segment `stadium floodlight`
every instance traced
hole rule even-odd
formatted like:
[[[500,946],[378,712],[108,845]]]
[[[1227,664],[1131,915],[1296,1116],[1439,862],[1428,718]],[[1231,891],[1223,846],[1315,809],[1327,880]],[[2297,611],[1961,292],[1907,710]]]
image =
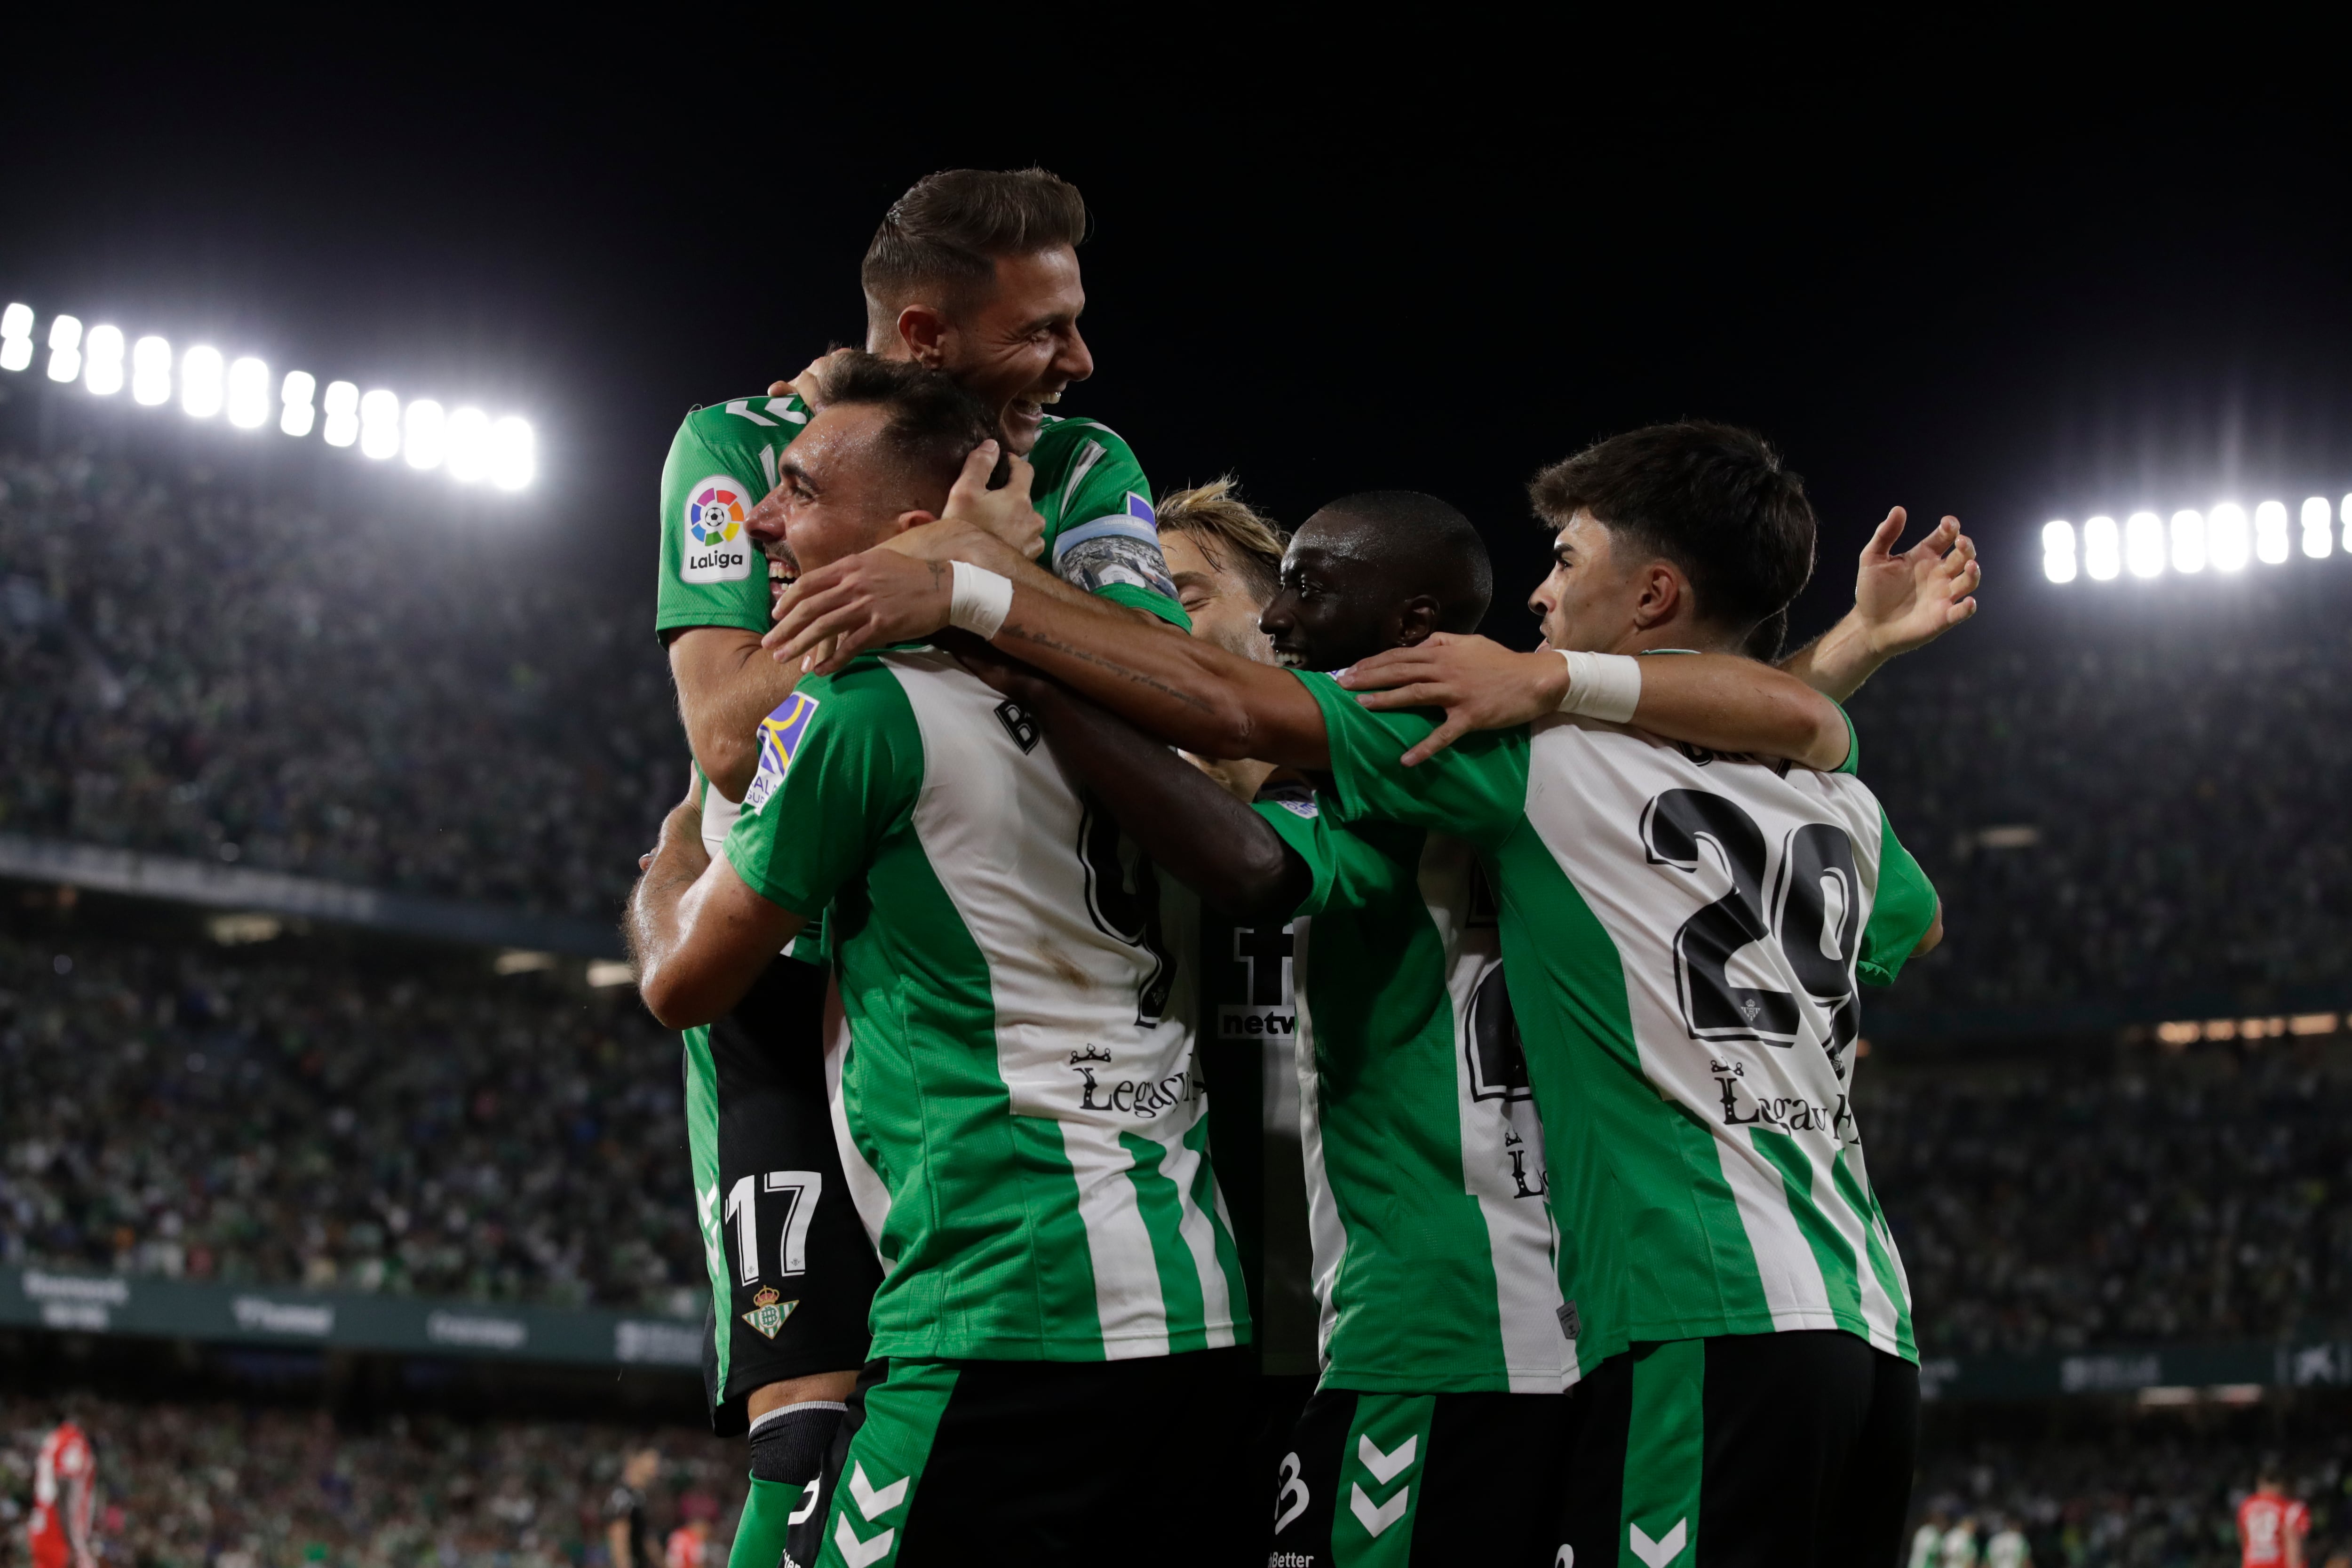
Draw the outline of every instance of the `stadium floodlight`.
[[[110,395],[121,391],[124,384],[125,339],[120,329],[110,325],[102,324],[89,330],[85,344],[85,383],[89,391],[97,395]]]
[[[359,399],[360,443],[362,453],[371,458],[382,460],[391,458],[398,451],[400,443],[400,404],[396,395],[388,390],[377,389],[367,393]]]
[[[490,432],[490,473],[494,483],[500,489],[516,491],[530,484],[535,473],[535,442],[530,426],[520,417],[509,416],[497,421]]]
[[[47,374],[52,381],[68,383],[80,378],[82,363],[80,347],[83,326],[79,319],[69,315],[60,315],[52,319],[47,342],[51,354]]]
[[[2047,579],[2055,584],[2073,581],[2077,574],[2076,543],[2074,530],[2069,521],[2053,521],[2045,524],[2042,533],[2043,567]]]
[[[0,369],[19,373],[29,365],[34,349],[33,333],[35,316],[30,307],[12,301],[0,314]]]
[[[281,384],[280,399],[282,411],[278,427],[287,435],[299,437],[307,436],[312,428],[315,417],[313,401],[316,386],[315,378],[309,373],[298,370],[288,372]]]
[[[2260,502],[2254,511],[2254,544],[2256,558],[2267,564],[2282,564],[2289,558],[2288,518],[2284,503],[2273,500]]]
[[[2352,553],[2352,492],[2343,496],[2340,505],[2339,515],[2343,528],[2342,546],[2347,553]]]
[[[140,405],[151,406],[163,404],[170,399],[172,355],[169,342],[162,337],[150,335],[138,340],[132,347],[132,396]]]
[[[411,401],[404,411],[403,447],[404,458],[410,467],[419,469],[429,469],[442,465],[446,451],[446,415],[441,404],[430,398]]]
[[[2126,521],[2125,535],[2125,562],[2134,575],[2143,578],[2154,578],[2163,572],[2166,560],[2165,532],[2161,521],[2152,512],[2133,513]]]
[[[2223,573],[2243,570],[2250,558],[2248,521],[2244,509],[2234,503],[2223,502],[2213,507],[2209,513],[2207,529],[2209,556],[2213,566]]]
[[[474,483],[488,476],[490,462],[490,424],[487,416],[478,408],[462,405],[449,414],[446,428],[446,461],[451,477],[461,482]]]
[[[2201,573],[2207,563],[2207,540],[2205,519],[2195,510],[2183,510],[2174,514],[2170,523],[2171,564],[2174,570],[2185,574]]]
[[[2315,559],[2327,557],[2332,552],[2332,509],[2325,497],[2310,497],[2303,502],[2300,510],[2303,552],[2308,557]]]
[[[2116,579],[2120,570],[2120,552],[2117,525],[2112,517],[2094,516],[2084,524],[2082,538],[2084,570],[2092,579],[2105,581]]]
[[[326,390],[323,404],[326,417],[323,438],[329,446],[350,447],[358,438],[360,425],[358,411],[361,395],[355,384],[346,381],[330,383]]]
[[[224,360],[218,350],[201,345],[188,349],[181,359],[181,397],[184,409],[189,416],[205,419],[220,413],[224,401]]]
[[[231,424],[241,428],[258,428],[268,422],[270,399],[268,366],[260,359],[248,356],[237,359],[229,367],[227,381],[227,416]]]

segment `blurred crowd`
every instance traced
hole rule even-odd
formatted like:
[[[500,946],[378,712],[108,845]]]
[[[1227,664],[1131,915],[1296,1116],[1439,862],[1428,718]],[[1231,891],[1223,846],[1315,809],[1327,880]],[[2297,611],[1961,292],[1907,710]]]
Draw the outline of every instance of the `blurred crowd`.
[[[2097,1440],[1967,1444],[1926,1449],[1914,1491],[1914,1527],[1931,1521],[1946,1542],[1934,1567],[1969,1568],[1990,1561],[1985,1548],[2005,1529],[2022,1536],[2035,1568],[2237,1568],[2242,1560],[2235,1522],[2237,1506],[2251,1490],[2266,1457],[2284,1468],[2288,1495],[2303,1501],[2311,1512],[2304,1559],[2310,1568],[2344,1568],[2352,1562],[2352,1443],[2344,1438],[2298,1445],[2262,1445],[2169,1423],[2162,1432],[2119,1429]],[[1975,1556],[1952,1549],[1972,1544]]]
[[[664,667],[645,607],[595,590],[588,573],[556,552],[551,520],[505,504],[439,511],[260,499],[257,487],[67,455],[38,460],[0,456],[0,830],[170,853],[398,889],[583,914],[615,913],[665,809],[684,791],[684,758]]]
[[[648,1436],[615,1426],[510,1421],[468,1424],[431,1417],[395,1416],[373,1433],[341,1432],[326,1415],[223,1405],[123,1404],[81,1396],[69,1405],[97,1455],[95,1533],[103,1561],[119,1568],[607,1568],[606,1510],[626,1453],[651,1445],[663,1456],[658,1479],[646,1492],[646,1511],[657,1547],[679,1528],[697,1534],[705,1568],[724,1563],[728,1542],[701,1533],[732,1527],[745,1484],[740,1446],[682,1431]],[[69,1407],[52,1401],[0,1396],[0,1522],[7,1531],[0,1562],[26,1562],[23,1520],[31,1504],[33,1462],[42,1441]]]
[[[2340,1331],[2352,1318],[2352,1126],[2342,1111],[2352,1093],[2352,1047],[2334,1039],[2074,1050],[2027,1060],[1905,1062],[1892,1050],[1862,1064],[1854,1098],[1871,1173],[1909,1272],[1921,1348],[1932,1355],[2200,1339],[2255,1339]]]
[[[2343,808],[2352,756],[2352,570],[2332,560],[2278,582],[2187,581],[2171,600],[2102,605],[2103,618],[2039,626],[2032,643],[2011,630],[1972,626],[1880,676],[1853,701],[1863,773],[1944,896],[1949,937],[1942,949],[1909,969],[1885,1005],[1914,1012],[1943,1006],[2024,1006],[2341,984],[2352,1001],[2352,816]],[[2127,584],[2075,584],[2110,594],[2137,591]]]
[[[215,1279],[700,1312],[700,1253],[689,1199],[677,1040],[647,1019],[630,990],[589,991],[553,974],[496,975],[478,955],[420,969],[368,962],[369,950],[306,941],[220,950],[205,942],[0,936],[0,1259]]]

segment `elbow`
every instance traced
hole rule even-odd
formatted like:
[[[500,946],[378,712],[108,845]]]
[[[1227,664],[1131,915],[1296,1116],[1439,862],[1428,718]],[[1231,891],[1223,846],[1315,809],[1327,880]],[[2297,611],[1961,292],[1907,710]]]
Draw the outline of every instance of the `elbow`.
[[[1945,931],[1942,905],[1939,898],[1929,927],[1914,950],[1912,956],[1916,957],[1930,952],[1938,946],[1944,938]]]
[[[1799,694],[1793,694],[1790,708],[1785,754],[1807,767],[1829,773],[1843,766],[1852,749],[1852,736],[1843,715],[1834,703],[1806,688]]]
[[[641,1000],[658,1023],[667,1029],[681,1030],[712,1022],[724,1008],[713,1010],[690,976],[681,973],[679,964],[674,960],[665,963],[641,963],[639,987]]]
[[[712,787],[732,803],[740,803],[756,772],[758,751],[752,735],[729,735],[711,728],[691,737],[695,758]]]

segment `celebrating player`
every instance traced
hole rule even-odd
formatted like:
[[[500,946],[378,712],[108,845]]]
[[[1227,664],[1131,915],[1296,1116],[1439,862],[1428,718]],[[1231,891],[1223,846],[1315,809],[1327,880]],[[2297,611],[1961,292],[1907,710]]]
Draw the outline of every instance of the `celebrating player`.
[[[826,979],[814,931],[772,963],[731,1012],[686,1037],[691,1161],[713,1305],[704,1366],[714,1431],[750,1433],[751,1481],[730,1568],[773,1568],[792,1515],[821,1512],[822,1499],[807,1495],[868,1346],[866,1315],[880,1273],[849,1200],[825,1097],[821,1046]],[[1154,539],[1147,481],[1126,443],[1100,424],[1045,412],[1094,367],[1077,322],[1085,304],[1076,249],[1086,229],[1085,204],[1074,186],[1034,169],[1010,173],[949,171],[922,179],[891,207],[860,269],[873,353],[940,368],[993,409],[1006,447],[1034,460],[1034,512],[1006,520],[1016,536],[1042,525],[1049,563],[1069,583],[1181,625]],[[675,437],[663,473],[658,614],[692,750],[707,850],[716,857],[754,771],[761,721],[792,696],[793,676],[755,653],[770,621],[772,561],[762,559],[753,501],[777,488],[784,455],[812,417],[802,395],[727,399],[689,415]]]
[[[1111,823],[1090,815],[1025,718],[940,651],[887,649],[803,688],[763,726],[761,764],[720,859],[706,856],[694,801],[672,812],[630,916],[646,1001],[667,1024],[691,1025],[724,1015],[785,942],[822,910],[850,1032],[838,1095],[869,1221],[888,1267],[872,1310],[876,1369],[855,1394],[830,1516],[792,1535],[798,1562],[890,1563],[911,1539],[931,1552],[1034,1563],[1089,1560],[1118,1531],[1131,1560],[1197,1561],[1213,1554],[1201,1501],[1239,1480],[1247,1314],[1234,1244],[1211,1171],[1190,1030],[1171,1015],[1156,886]],[[860,354],[826,366],[822,407],[781,462],[780,552],[806,571],[933,520],[1027,505],[1021,464],[1003,490],[987,491],[993,412],[934,372]],[[1139,1483],[1181,1474],[1187,1499],[1136,1529]],[[1024,559],[1030,592],[1059,597]]]
[[[1864,1170],[1849,1103],[1857,972],[1885,979],[1939,934],[1936,899],[1858,779],[1843,724],[1779,750],[1842,773],[1794,772],[1740,755],[1675,747],[1623,727],[1654,683],[1708,679],[1703,661],[1626,656],[1692,648],[1733,655],[1792,597],[1810,570],[1814,528],[1801,485],[1746,432],[1685,423],[1615,437],[1546,471],[1535,487],[1538,510],[1555,529],[1556,567],[1534,597],[1552,654],[1505,655],[1517,689],[1559,703],[1562,716],[1471,737],[1433,755],[1437,725],[1418,714],[1373,710],[1330,676],[1275,673],[1192,641],[1118,639],[1100,616],[993,580],[1002,547],[953,526],[906,542],[957,557],[952,595],[924,563],[867,555],[803,580],[771,638],[785,659],[836,637],[834,660],[874,637],[920,635],[952,619],[1188,748],[1329,771],[1340,815],[1462,834],[1496,885],[1508,983],[1551,1155],[1552,1197],[1576,1251],[1562,1278],[1583,1330],[1584,1415],[1559,1540],[1580,1561],[1673,1560],[1701,1535],[1711,1561],[1887,1561],[1897,1552],[1916,1433],[1917,1383],[1906,1286]]]

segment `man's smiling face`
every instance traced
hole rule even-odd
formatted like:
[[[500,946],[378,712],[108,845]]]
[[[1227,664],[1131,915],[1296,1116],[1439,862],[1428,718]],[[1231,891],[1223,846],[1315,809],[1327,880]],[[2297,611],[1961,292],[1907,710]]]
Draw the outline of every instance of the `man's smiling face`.
[[[1025,457],[1039,437],[1044,409],[1057,401],[1068,384],[1090,377],[1095,364],[1077,324],[1086,304],[1077,258],[1071,247],[1060,246],[1025,256],[996,258],[994,285],[984,300],[956,315],[935,363],[964,388],[1001,413],[1000,423],[1009,451]]]
[[[1271,640],[1276,661],[1287,668],[1328,671],[1342,668],[1399,643],[1400,618],[1393,574],[1367,550],[1361,529],[1344,515],[1328,509],[1312,517],[1297,531],[1283,560],[1279,587],[1264,612],[1260,625]]]
[[[876,405],[829,405],[817,411],[806,427],[779,457],[779,484],[749,515],[746,530],[771,559],[782,563],[787,580],[875,545],[898,532],[904,513],[929,510],[898,467],[888,460],[878,437],[889,411]]]

